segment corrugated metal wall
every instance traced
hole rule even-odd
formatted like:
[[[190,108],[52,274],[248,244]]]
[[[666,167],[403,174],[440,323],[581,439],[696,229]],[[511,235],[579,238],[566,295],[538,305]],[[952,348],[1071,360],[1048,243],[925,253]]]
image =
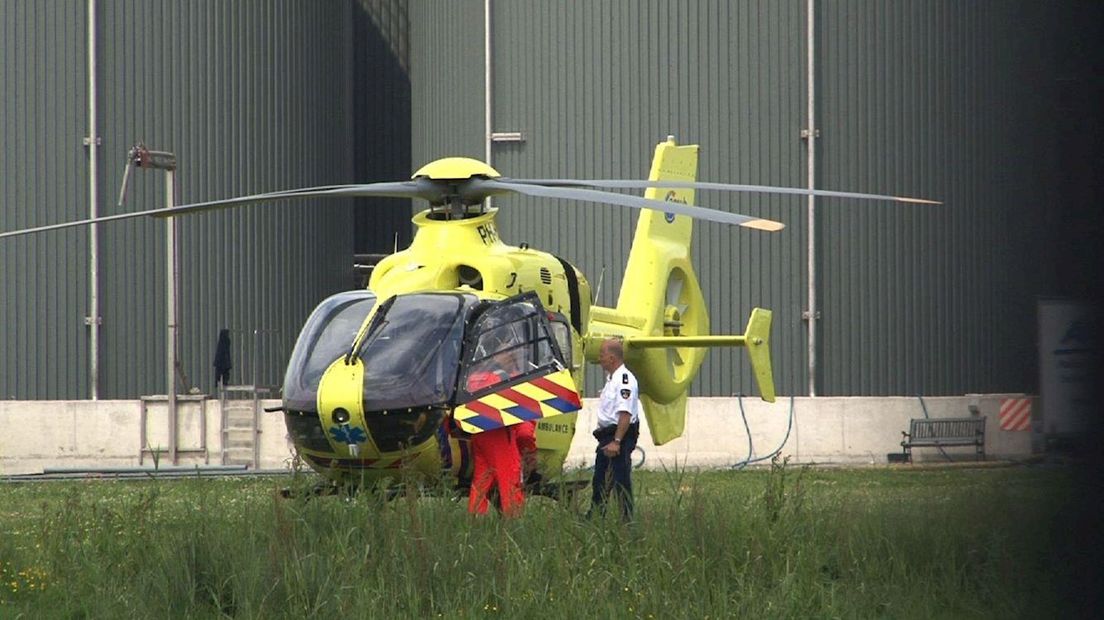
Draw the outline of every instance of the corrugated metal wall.
[[[481,1],[454,2],[450,0],[428,0],[412,2],[410,16],[411,141],[413,169],[445,155],[466,156],[484,160],[484,132],[483,11]],[[425,208],[419,204],[414,209]]]
[[[353,0],[352,23],[351,67],[354,73],[351,85],[354,102],[352,118],[353,128],[355,182],[405,180],[412,172],[411,146],[411,86],[409,76],[410,26],[406,1],[389,0]],[[357,252],[388,252],[408,245],[412,236],[410,200],[392,199],[364,199],[355,211]]]
[[[1028,391],[1035,385],[1034,296],[1042,290],[1044,271],[1038,261],[1040,236],[1028,223],[1047,207],[1046,189],[1054,173],[1054,145],[1046,142],[1053,129],[1045,115],[1051,40],[1042,3],[965,3],[949,2],[867,4],[821,2],[817,20],[824,34],[818,47],[822,126],[820,175],[824,187],[848,187],[883,193],[937,197],[947,204],[934,208],[903,208],[825,200],[819,234],[825,241],[818,254],[824,299],[822,384],[833,394],[895,394]]]
[[[855,0],[817,3],[818,186],[828,189],[922,195],[947,201],[936,209],[823,199],[818,214],[821,330],[818,394],[948,394],[978,391],[1031,391],[1034,387],[1034,296],[1046,292],[1047,266],[1037,260],[1042,241],[1026,222],[1038,217],[1053,168],[1046,116],[1050,109],[1053,14],[1039,3],[890,3]],[[804,186],[806,149],[799,132],[806,124],[805,1],[676,2],[624,0],[596,3],[493,2],[494,131],[522,131],[525,142],[495,145],[493,164],[506,176],[644,177],[654,144],[668,135],[703,146],[699,177],[711,181]],[[775,236],[700,223],[696,230],[695,256],[716,333],[741,332],[750,308],[759,305],[775,310],[774,365],[780,394],[806,394],[806,228],[804,199],[787,197],[726,197],[699,195],[700,205],[784,220],[789,227]],[[482,1],[412,3],[413,148],[417,162],[451,154],[482,154]],[[602,290],[597,301],[610,306],[615,301],[635,217],[625,209],[504,197],[501,230],[508,242],[531,242],[577,263]],[[694,392],[722,396],[753,388],[742,350],[712,351]]]
[[[278,189],[365,180],[367,167],[409,157],[409,139],[375,133],[400,103],[409,99],[409,85],[394,80],[406,13],[375,2],[287,3],[273,1],[180,3],[105,0],[98,3],[100,211],[103,215],[163,206],[164,173],[136,170],[125,206],[115,207],[127,151],[135,141],[178,154],[177,201],[183,203]],[[213,390],[212,358],[219,328],[235,330],[233,383],[253,381],[279,385],[288,351],[306,315],[323,296],[352,286],[353,220],[351,203],[315,201],[307,205],[273,205],[179,218],[179,352],[186,385]],[[3,114],[0,122],[2,230],[88,217],[86,155],[80,139],[87,134],[85,2],[42,3],[0,2],[0,62]],[[88,313],[87,230],[46,233],[1,243],[2,269],[0,392],[6,398],[81,398],[89,396],[87,332],[82,319]],[[101,399],[164,392],[164,230],[162,222],[144,219],[101,225]],[[408,230],[409,211],[403,203],[388,203],[363,222],[380,231]],[[258,359],[253,359],[252,331],[260,330]]]
[[[83,3],[0,2],[0,147],[0,230],[10,230],[88,217],[86,155],[81,140],[86,134],[86,97],[85,12]],[[88,232],[68,230],[42,235],[0,240],[0,399],[29,398],[53,394],[88,395],[89,386],[86,372],[72,372],[76,368],[87,368],[86,328],[83,323],[88,303]]]
[[[1035,389],[1034,296],[1069,294],[1096,280],[1061,265],[1096,249],[1092,234],[1093,148],[1077,119],[1100,108],[1080,100],[1097,92],[1092,75],[1054,75],[1054,57],[1075,68],[1101,14],[1073,3],[817,2],[818,186],[834,189],[918,194],[947,200],[945,207],[919,208],[822,200],[818,220],[821,328],[819,394],[938,394]],[[482,0],[190,3],[101,0],[99,14],[101,213],[114,213],[124,154],[137,139],[180,156],[180,202],[302,185],[406,177],[411,169],[443,155],[484,156]],[[546,2],[494,1],[494,130],[523,132],[525,142],[495,145],[492,164],[511,176],[641,177],[647,173],[652,146],[669,134],[702,145],[702,179],[801,186],[805,181],[805,4],[804,0]],[[325,294],[350,285],[349,250],[380,251],[410,238],[407,201],[365,201],[354,222],[347,205],[319,203],[203,215],[181,221],[181,353],[189,383],[209,391],[212,350],[219,327],[262,332],[260,382],[278,381],[286,351],[305,313]],[[87,215],[85,2],[43,3],[28,1],[0,2],[0,231],[80,218]],[[87,396],[88,234],[63,231],[0,242],[0,398],[78,398]],[[782,219],[787,231],[772,235],[699,224],[695,256],[716,333],[737,332],[755,304],[775,310],[774,355],[779,392],[799,395],[805,391],[805,202],[799,198],[727,197],[700,195],[701,205]],[[163,235],[156,221],[101,225],[103,323],[101,397],[122,397],[163,391]],[[583,268],[607,305],[615,300],[636,215],[613,207],[501,198],[503,236],[549,249]],[[694,392],[719,396],[753,389],[741,350],[713,351]],[[162,174],[144,171],[135,176],[125,210],[162,206]],[[239,336],[234,352],[250,354],[251,345]],[[1056,90],[1066,113],[1054,120]]]

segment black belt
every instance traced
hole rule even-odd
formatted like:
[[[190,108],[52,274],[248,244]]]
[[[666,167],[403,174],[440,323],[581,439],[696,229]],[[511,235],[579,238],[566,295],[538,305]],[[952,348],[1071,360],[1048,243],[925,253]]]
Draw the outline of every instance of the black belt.
[[[593,432],[594,437],[601,442],[612,440],[615,436],[617,425],[609,425],[598,429]],[[639,433],[639,421],[629,424],[626,436]]]

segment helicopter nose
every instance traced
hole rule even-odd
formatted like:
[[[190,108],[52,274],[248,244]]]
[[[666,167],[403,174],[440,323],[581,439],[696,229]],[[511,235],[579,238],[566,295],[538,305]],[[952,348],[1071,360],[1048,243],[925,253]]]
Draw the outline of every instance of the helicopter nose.
[[[323,374],[319,384],[318,400],[319,408],[319,416],[324,428],[328,429],[329,438],[338,454],[344,452],[355,458],[359,457],[363,448],[361,444],[368,441],[368,433],[363,415],[362,397],[364,367],[358,358],[353,364],[347,364],[340,358],[332,363]]]

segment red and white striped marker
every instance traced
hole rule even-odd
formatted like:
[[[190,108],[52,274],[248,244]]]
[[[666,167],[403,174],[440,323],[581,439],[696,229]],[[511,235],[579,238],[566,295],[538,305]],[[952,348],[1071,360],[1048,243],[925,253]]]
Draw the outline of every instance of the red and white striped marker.
[[[999,420],[1001,430],[1014,431],[1025,431],[1030,430],[1031,406],[1032,398],[1016,398],[1012,399],[1004,399],[1000,401]]]

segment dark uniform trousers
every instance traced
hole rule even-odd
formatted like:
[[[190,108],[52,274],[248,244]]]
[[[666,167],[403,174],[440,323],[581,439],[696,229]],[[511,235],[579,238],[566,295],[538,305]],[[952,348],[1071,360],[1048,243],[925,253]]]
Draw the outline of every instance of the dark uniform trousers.
[[[611,489],[620,503],[622,518],[626,521],[631,520],[633,512],[633,498],[631,478],[631,456],[636,446],[639,434],[639,421],[630,425],[621,442],[619,455],[611,458],[604,454],[603,447],[609,444],[614,438],[617,426],[613,425],[594,431],[594,435],[598,441],[592,487],[592,509],[597,506],[603,515]]]

